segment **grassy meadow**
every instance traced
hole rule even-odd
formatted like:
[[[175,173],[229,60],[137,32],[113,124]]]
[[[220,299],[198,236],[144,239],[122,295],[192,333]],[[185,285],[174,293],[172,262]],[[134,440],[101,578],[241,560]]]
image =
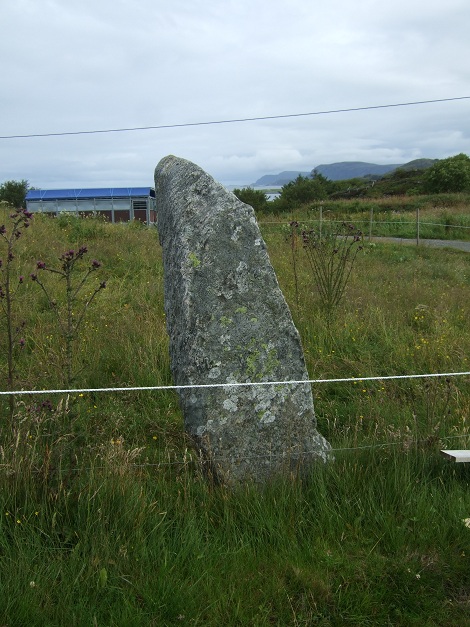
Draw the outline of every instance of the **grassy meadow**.
[[[321,222],[327,224],[332,221],[353,221],[355,225],[363,231],[365,237],[383,236],[413,239],[417,237],[434,239],[470,241],[470,195],[465,193],[418,196],[395,196],[361,199],[337,200],[329,200],[313,202],[288,215],[284,214],[277,215],[267,212],[259,217],[262,222],[274,224],[285,221],[290,216],[296,219],[300,218],[305,224],[318,229]]]
[[[352,382],[317,383],[313,387],[318,426],[335,451],[335,463],[316,466],[308,479],[287,477],[263,488],[248,486],[233,490],[207,483],[185,433],[175,392],[166,390],[30,395],[17,395],[13,410],[6,396],[0,396],[0,626],[33,626],[308,625],[470,626],[470,530],[463,521],[470,518],[470,466],[444,460],[438,450],[470,448],[470,376],[366,381],[368,376],[470,371],[470,255],[461,251],[363,241],[343,299],[331,319],[326,320],[301,247],[289,240],[289,220],[311,220],[311,207],[290,216],[259,217],[270,257],[302,338],[309,375],[316,379],[357,378]],[[136,224],[108,224],[98,219],[36,216],[15,243],[11,265],[14,390],[45,390],[67,388],[135,387],[171,384],[163,304],[163,275],[157,230]],[[67,337],[67,292],[63,276],[38,270],[38,261],[59,269],[63,252],[87,246],[82,272],[94,259],[102,263],[87,278],[68,314],[78,331]],[[3,391],[8,387],[5,314],[1,312],[0,371]],[[459,204],[446,209],[453,219],[468,223],[470,210]],[[421,208],[422,220],[435,221],[437,208]],[[106,281],[82,317],[84,303],[101,283]],[[39,274],[50,298],[29,275]],[[8,226],[9,210],[2,209],[0,223]],[[5,251],[1,250],[3,280],[5,275]],[[67,359],[71,364],[72,380],[67,375]],[[349,218],[362,215],[359,207]]]

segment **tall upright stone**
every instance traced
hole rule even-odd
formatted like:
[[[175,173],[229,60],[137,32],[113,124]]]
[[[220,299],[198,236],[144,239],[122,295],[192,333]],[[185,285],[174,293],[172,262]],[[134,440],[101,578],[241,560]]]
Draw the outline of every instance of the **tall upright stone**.
[[[310,384],[301,383],[308,378],[300,339],[279,286],[252,208],[240,201],[194,163],[169,155],[161,160],[155,171],[158,231],[163,251],[165,312],[170,342],[171,367],[175,384],[181,386],[197,385],[297,381],[291,384],[201,387],[178,390],[187,431],[218,479],[228,484],[250,481],[262,483],[282,472],[304,469],[315,459],[328,460],[330,445],[317,430]]]

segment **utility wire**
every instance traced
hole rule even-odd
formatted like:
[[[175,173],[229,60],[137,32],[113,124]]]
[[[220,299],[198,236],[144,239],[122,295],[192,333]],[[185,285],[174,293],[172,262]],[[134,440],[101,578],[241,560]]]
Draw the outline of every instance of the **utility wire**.
[[[20,139],[44,137],[50,137],[112,133],[167,129],[225,124],[258,121],[325,115],[391,108],[456,101],[465,100],[470,99],[470,95],[469,96],[457,97],[419,101],[360,107],[300,113],[266,116],[207,121],[136,127],[74,131],[45,133],[26,134],[22,135],[8,135],[0,136],[0,140],[11,139]]]

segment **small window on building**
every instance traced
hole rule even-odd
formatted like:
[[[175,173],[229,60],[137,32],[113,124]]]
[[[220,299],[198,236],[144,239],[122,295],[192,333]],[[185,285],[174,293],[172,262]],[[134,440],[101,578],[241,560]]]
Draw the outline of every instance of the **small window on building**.
[[[146,212],[147,206],[147,201],[145,200],[133,200],[132,202],[132,206],[134,211],[145,210]]]

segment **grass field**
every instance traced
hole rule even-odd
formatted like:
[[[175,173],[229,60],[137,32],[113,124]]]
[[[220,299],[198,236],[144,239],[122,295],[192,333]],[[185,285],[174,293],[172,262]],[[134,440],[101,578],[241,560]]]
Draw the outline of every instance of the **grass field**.
[[[12,420],[7,396],[1,396],[0,494],[0,624],[9,626],[294,625],[470,625],[470,530],[463,521],[470,517],[469,467],[443,459],[438,450],[470,447],[470,376],[367,381],[368,376],[470,371],[470,254],[457,251],[366,243],[356,261],[344,298],[331,321],[326,321],[301,249],[296,250],[297,294],[287,219],[261,227],[281,285],[302,338],[309,374],[314,379],[357,377],[355,382],[317,383],[313,387],[319,429],[335,450],[335,463],[317,466],[303,482],[290,476],[262,489],[247,486],[232,490],[207,484],[184,431],[175,393],[138,391],[17,396]],[[87,311],[72,344],[73,388],[150,386],[171,383],[163,308],[161,256],[156,229],[61,217],[53,220],[38,215],[17,242],[11,267],[14,290],[12,316],[19,335],[14,351],[14,388],[27,390],[63,388],[66,384],[66,342],[58,327],[56,311],[66,316],[64,281],[52,274],[41,274],[55,303],[53,308],[30,274],[37,272],[38,259],[53,268],[64,251],[88,246],[87,261],[99,260],[103,265],[89,277],[81,293],[90,295],[100,282],[106,281]],[[2,381],[6,376],[6,355],[1,355]],[[308,220],[307,210],[295,219]],[[77,299],[74,317],[81,312]],[[0,221],[8,224],[8,211]]]
[[[468,194],[448,194],[446,195],[416,196],[397,196],[371,199],[333,200],[312,203],[289,214],[275,214],[267,213],[259,217],[261,223],[272,224],[286,223],[291,219],[300,219],[311,228],[319,228],[320,223],[327,224],[333,221],[353,221],[355,225],[363,231],[365,237],[385,236],[415,239],[419,233],[420,238],[442,239],[447,240],[452,239],[470,241],[470,217],[469,210],[470,198]]]

